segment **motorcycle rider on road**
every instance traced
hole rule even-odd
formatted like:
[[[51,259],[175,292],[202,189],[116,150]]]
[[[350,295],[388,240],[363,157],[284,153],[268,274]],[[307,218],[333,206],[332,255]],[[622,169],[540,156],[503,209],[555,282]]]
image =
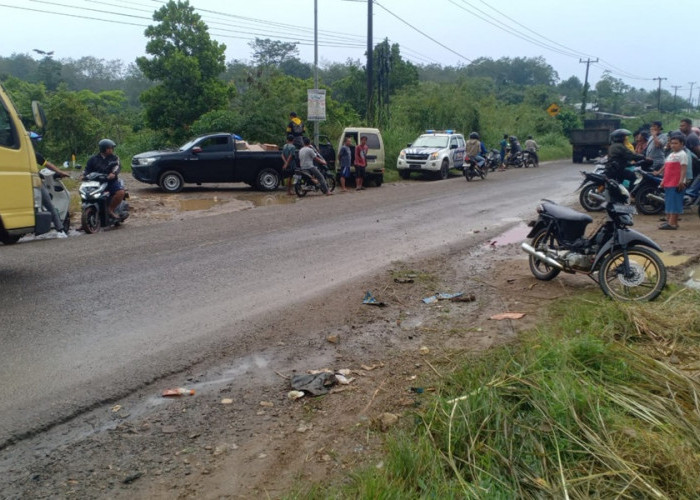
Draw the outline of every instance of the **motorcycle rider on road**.
[[[610,138],[611,144],[608,153],[608,162],[605,168],[605,172],[606,176],[619,182],[627,180],[633,185],[637,179],[635,173],[626,169],[630,162],[641,160],[645,158],[643,155],[637,154],[626,147],[625,143],[625,139],[632,134],[628,129],[616,129],[611,133]]]
[[[84,179],[89,173],[96,172],[107,175],[108,182],[107,189],[112,198],[108,210],[108,215],[114,219],[121,219],[115,212],[116,209],[124,199],[125,195],[123,184],[118,178],[118,174],[121,168],[120,160],[114,153],[114,149],[117,145],[114,141],[105,138],[99,141],[99,153],[91,157],[87,163],[84,172]]]
[[[475,161],[479,168],[483,168],[486,159],[482,156],[485,148],[480,140],[479,134],[475,132],[470,133],[469,138],[466,142],[466,153],[468,157]]]
[[[507,155],[506,164],[508,166],[512,165],[516,165],[516,159],[518,154],[522,152],[522,148],[516,136],[510,136],[508,140],[509,142],[509,151]]]
[[[539,146],[535,140],[534,140],[532,135],[528,135],[528,137],[525,143],[525,148],[530,154],[533,158],[536,166],[539,166],[539,158],[537,152]]]

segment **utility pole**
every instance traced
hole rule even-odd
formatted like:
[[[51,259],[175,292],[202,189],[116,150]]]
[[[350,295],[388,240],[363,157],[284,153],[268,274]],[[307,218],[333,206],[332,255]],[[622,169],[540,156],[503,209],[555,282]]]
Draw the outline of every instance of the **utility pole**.
[[[318,23],[317,0],[314,0],[314,89],[318,90],[319,86],[318,77]],[[315,119],[314,124],[314,145],[319,146],[319,121]]]
[[[693,103],[692,97],[693,87],[696,82],[688,82],[690,86],[689,98],[688,100],[690,108],[690,111],[692,111],[693,106],[692,101]]]
[[[586,63],[586,67],[585,80],[583,88],[582,99],[581,111],[581,115],[584,115],[586,110],[586,105],[588,89],[588,84],[589,68],[591,63],[596,63],[599,61],[597,57],[594,61],[589,58],[586,60],[580,59],[579,63]]]
[[[370,125],[374,125],[373,102],[373,23],[373,0],[368,0],[367,38],[367,63],[366,67],[367,79],[367,120]]]
[[[657,99],[657,110],[660,114],[660,112],[661,88],[661,84],[662,80],[667,80],[667,78],[658,77],[651,79],[653,80],[657,80],[659,81]]]
[[[676,110],[676,100],[677,90],[682,86],[678,85],[673,85],[671,86],[674,90],[673,109],[674,113]]]

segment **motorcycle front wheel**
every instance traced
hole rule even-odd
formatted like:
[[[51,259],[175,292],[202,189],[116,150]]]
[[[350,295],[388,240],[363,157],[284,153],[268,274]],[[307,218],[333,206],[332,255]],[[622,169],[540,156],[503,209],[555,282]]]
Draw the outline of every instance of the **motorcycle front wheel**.
[[[305,185],[307,181],[303,180],[300,180],[294,183],[294,189],[297,196],[301,198],[302,197],[306,196],[307,192],[305,188]]]
[[[472,171],[471,167],[466,167],[464,171],[465,178],[467,182],[469,182],[473,179],[474,175],[473,171]]]
[[[532,273],[537,279],[544,281],[548,281],[553,279],[560,273],[560,269],[548,265],[533,255],[529,255],[529,266]],[[542,229],[531,239],[531,246],[537,250],[546,254],[547,250],[547,246],[546,237],[548,233],[546,229]]]
[[[329,175],[325,177],[329,192],[333,192],[335,190],[336,186],[336,182],[334,177]]]
[[[82,210],[81,222],[83,230],[89,234],[93,234],[98,232],[101,228],[98,210],[96,206],[90,206]]]
[[[597,200],[590,198],[590,193],[601,194],[602,191],[599,191],[599,186],[594,184],[588,184],[583,187],[580,193],[579,199],[580,203],[585,210],[591,212],[602,211],[604,208],[601,202]]]
[[[666,269],[664,264],[655,252],[643,247],[633,247],[627,250],[628,261],[629,265],[625,266],[625,258],[622,250],[613,251],[607,256],[601,265],[599,273],[599,284],[604,293],[614,299],[622,301],[650,301],[656,299],[665,286],[667,277]]]

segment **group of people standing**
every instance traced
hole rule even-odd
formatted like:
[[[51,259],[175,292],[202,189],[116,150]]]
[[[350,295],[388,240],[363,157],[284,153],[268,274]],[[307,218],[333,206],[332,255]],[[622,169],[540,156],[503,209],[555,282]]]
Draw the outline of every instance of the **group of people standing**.
[[[301,175],[307,175],[314,184],[320,185],[322,192],[328,196],[333,194],[329,189],[324,177],[315,164],[327,165],[326,161],[306,136],[304,124],[295,112],[290,112],[290,120],[286,129],[287,137],[287,142],[282,150],[283,172],[287,182],[287,193],[293,196],[292,185],[292,180],[295,170],[301,170]],[[351,166],[355,166],[355,182],[357,191],[365,190],[363,183],[367,160],[368,145],[366,137],[361,137],[360,144],[354,146],[354,155],[352,151],[353,147],[352,138],[346,137],[339,153],[341,192],[348,192],[346,182],[351,176]]]
[[[685,118],[680,121],[679,129],[666,134],[660,121],[654,121],[650,124],[642,127],[633,133],[626,129],[617,129],[611,133],[611,145],[608,152],[608,164],[605,174],[621,182],[628,179],[633,184],[636,180],[635,174],[626,169],[630,162],[646,159],[650,163],[654,175],[663,175],[661,185],[664,189],[665,199],[665,215],[659,228],[663,230],[677,230],[679,216],[683,211],[684,194],[697,196],[700,189],[700,129],[693,127],[691,119]],[[630,135],[634,135],[634,144],[629,139]]]

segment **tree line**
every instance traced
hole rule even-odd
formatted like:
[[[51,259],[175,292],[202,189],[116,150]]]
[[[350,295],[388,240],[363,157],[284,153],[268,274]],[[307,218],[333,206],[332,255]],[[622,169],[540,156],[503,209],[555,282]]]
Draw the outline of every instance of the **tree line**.
[[[49,122],[42,147],[47,155],[59,161],[76,154],[80,159],[93,153],[98,138],[109,137],[118,142],[122,158],[150,149],[174,146],[197,134],[218,131],[233,131],[252,142],[282,143],[288,113],[293,110],[305,115],[307,89],[313,88],[313,66],[300,60],[297,44],[257,38],[251,44],[251,60],[224,61],[225,45],[210,38],[207,26],[187,0],[171,0],[153,13],[154,23],[146,29],[146,55],[126,64],[119,60],[107,60],[91,57],[56,60],[49,56],[38,60],[22,53],[0,58],[0,79],[24,117],[31,117],[31,100],[43,101]],[[465,66],[419,65],[403,58],[399,46],[384,39],[374,47],[374,98],[368,102],[365,66],[358,60],[328,63],[318,69],[320,86],[327,90],[327,120],[321,124],[321,132],[335,142],[344,126],[364,124],[382,128],[390,159],[422,130],[452,128],[465,133],[476,130],[489,145],[495,146],[504,133],[517,136],[534,135],[551,155],[565,156],[568,150],[567,131],[581,126],[580,106],[583,84],[575,75],[563,81],[545,58],[479,58]],[[588,102],[594,103],[598,111],[637,117],[629,120],[630,126],[692,108],[690,103],[663,90],[660,97],[661,114],[657,110],[658,92],[633,88],[607,72],[588,93]],[[562,109],[556,117],[549,116],[545,109],[554,102]]]

